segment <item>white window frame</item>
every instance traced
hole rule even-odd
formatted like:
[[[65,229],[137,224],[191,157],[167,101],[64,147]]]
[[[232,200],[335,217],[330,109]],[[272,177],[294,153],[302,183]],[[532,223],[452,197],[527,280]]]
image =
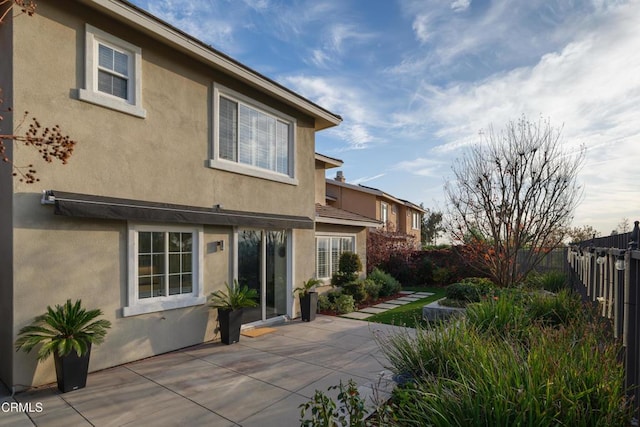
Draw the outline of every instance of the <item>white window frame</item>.
[[[132,44],[90,25],[86,23],[85,32],[85,75],[85,87],[78,90],[78,99],[94,104],[142,118],[146,118],[146,110],[142,108],[142,92],[141,88],[142,74],[142,53],[140,48]],[[98,50],[100,44],[126,54],[129,59],[129,71],[127,89],[128,89],[127,100],[98,90]]]
[[[203,244],[203,226],[156,225],[138,224],[128,224],[128,263],[127,306],[123,307],[123,317],[206,304],[203,286],[203,261],[204,257]],[[192,271],[193,288],[191,293],[139,299],[138,294],[138,232],[168,232],[193,233],[193,240],[192,247],[193,251],[192,258],[193,262]]]
[[[353,253],[357,253],[357,238],[356,234],[344,233],[320,233],[315,235],[315,272],[316,278],[321,280],[326,281],[330,280],[333,274],[337,271],[338,268],[337,265],[334,271],[332,264],[331,250],[332,246],[331,239],[334,238],[351,238],[353,246]],[[328,238],[329,240],[328,268],[329,276],[325,277],[320,277],[318,274],[318,238]]]
[[[420,213],[416,212],[412,212],[412,229],[417,230],[421,229],[420,228],[420,218]]]
[[[209,161],[209,167],[226,171],[294,185],[298,185],[298,180],[296,176],[296,143],[297,123],[294,118],[256,101],[237,92],[227,88],[214,82],[213,87],[213,114],[212,157]],[[219,104],[221,96],[275,118],[280,121],[287,122],[289,126],[288,166],[289,174],[279,173],[275,171],[221,158],[219,155],[219,120],[218,113],[220,109]]]
[[[387,203],[383,202],[382,201],[380,206],[381,208],[381,218],[380,218],[383,224],[383,227],[386,227],[389,220],[389,208]]]

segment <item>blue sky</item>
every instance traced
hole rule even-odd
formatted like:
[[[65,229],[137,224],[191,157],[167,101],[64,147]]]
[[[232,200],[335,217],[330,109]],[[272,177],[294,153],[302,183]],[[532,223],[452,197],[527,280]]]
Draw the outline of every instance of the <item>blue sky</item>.
[[[563,142],[569,152],[584,144],[588,152],[579,179],[584,186],[584,198],[576,212],[574,225],[591,225],[606,235],[624,218],[640,219],[640,43],[640,2],[636,0],[511,0],[497,1],[463,0],[133,0],[139,6],[337,114],[345,120],[339,127],[317,133],[317,152],[345,160],[342,169],[349,183],[362,183],[436,210],[445,209],[443,184],[450,175],[452,162],[469,145],[481,141],[481,133],[491,125],[498,130],[508,121],[527,115],[530,119],[549,118],[554,126],[563,127]]]

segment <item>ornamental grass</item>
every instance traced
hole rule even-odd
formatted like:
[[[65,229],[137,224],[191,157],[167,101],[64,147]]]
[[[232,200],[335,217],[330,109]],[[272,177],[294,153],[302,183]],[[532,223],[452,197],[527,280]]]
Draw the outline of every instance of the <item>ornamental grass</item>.
[[[449,323],[441,323],[429,328],[419,327],[414,331],[380,337],[379,342],[393,369],[405,383],[395,389],[392,400],[393,424],[406,426],[510,426],[517,425],[540,426],[556,425],[577,426],[626,426],[631,422],[631,410],[625,397],[623,367],[620,361],[621,344],[607,333],[607,329],[585,314],[577,297],[567,292],[556,295],[536,295],[524,297],[503,297],[469,305],[467,316]]]

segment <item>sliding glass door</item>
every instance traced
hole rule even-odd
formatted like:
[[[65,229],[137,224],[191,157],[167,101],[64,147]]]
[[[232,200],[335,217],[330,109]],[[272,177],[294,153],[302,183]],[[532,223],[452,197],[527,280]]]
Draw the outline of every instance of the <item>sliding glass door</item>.
[[[265,230],[239,229],[237,236],[237,275],[240,285],[246,285],[258,292],[259,296],[259,307],[244,310],[243,323],[248,323],[265,320],[287,314],[287,286],[289,273],[288,252],[288,234],[286,230]]]

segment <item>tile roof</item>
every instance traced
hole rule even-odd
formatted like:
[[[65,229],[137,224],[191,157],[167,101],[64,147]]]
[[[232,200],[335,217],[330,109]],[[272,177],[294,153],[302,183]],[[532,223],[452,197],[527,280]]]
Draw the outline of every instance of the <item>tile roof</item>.
[[[378,226],[382,224],[380,221],[354,213],[340,209],[331,206],[323,205],[316,203],[316,218],[320,218],[341,221],[357,223],[362,226]]]

